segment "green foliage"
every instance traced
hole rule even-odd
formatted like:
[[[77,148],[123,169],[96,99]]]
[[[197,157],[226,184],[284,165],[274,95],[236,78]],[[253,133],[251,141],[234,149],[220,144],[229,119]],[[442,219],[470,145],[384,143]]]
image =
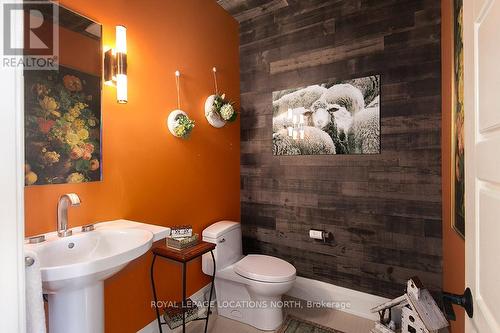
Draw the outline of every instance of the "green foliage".
[[[179,115],[176,120],[177,124],[174,129],[175,134],[179,137],[183,138],[187,138],[195,126],[195,121],[191,119],[184,115]]]
[[[81,159],[80,159],[75,162],[75,167],[76,171],[81,172],[87,172],[90,168],[90,161]]]

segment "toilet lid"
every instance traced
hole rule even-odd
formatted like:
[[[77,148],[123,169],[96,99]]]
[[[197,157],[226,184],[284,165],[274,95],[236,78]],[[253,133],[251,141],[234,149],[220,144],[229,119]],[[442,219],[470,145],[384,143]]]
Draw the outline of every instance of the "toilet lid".
[[[258,281],[267,282],[285,282],[294,280],[296,276],[296,270],[294,266],[283,260],[272,256],[251,254],[245,257],[235,264],[234,269],[235,272],[243,277]]]

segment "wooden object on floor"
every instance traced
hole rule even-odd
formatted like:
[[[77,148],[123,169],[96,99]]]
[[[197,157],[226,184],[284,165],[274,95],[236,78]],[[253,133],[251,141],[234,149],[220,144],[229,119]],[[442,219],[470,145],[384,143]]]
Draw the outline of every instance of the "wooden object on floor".
[[[391,319],[391,310],[394,308],[401,308],[401,330],[397,332],[405,333],[413,333],[417,332],[428,333],[438,333],[440,329],[449,326],[448,322],[440,309],[427,289],[425,289],[417,277],[412,277],[407,283],[406,293],[395,299],[384,303],[372,309],[371,312],[378,312],[380,317],[371,333],[396,333],[391,329],[387,325]]]

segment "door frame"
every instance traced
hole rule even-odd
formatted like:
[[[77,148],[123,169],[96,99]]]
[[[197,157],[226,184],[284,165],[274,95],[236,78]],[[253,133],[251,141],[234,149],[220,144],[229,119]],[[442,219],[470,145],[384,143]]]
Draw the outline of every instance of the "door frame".
[[[3,68],[0,64],[0,86],[2,90],[2,97],[0,101],[0,150],[2,154],[2,163],[0,163],[0,262],[2,266],[2,274],[0,274],[0,294],[3,298],[0,302],[0,332],[26,332],[25,280],[24,247],[24,102],[23,97],[24,93],[23,72],[22,67],[12,68]],[[22,45],[23,17],[13,16],[12,32],[16,45]],[[3,22],[0,27],[0,57],[3,57]],[[21,3],[21,0],[0,0],[0,9],[3,17],[3,4],[8,3]]]

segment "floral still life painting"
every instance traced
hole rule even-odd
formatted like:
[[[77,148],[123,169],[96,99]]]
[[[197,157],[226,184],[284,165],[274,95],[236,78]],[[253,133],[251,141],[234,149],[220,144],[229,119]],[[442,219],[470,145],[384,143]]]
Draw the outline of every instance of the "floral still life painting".
[[[462,24],[463,18],[463,0],[454,0],[454,15],[453,19],[454,35],[453,88],[453,108],[452,112],[453,116],[452,155],[452,176],[454,180],[452,183],[453,187],[453,205],[452,224],[457,233],[461,236],[465,238],[465,153],[464,144],[465,140],[464,133],[464,111],[464,67],[463,62],[464,58],[463,47],[463,28]]]
[[[88,182],[101,180],[101,146],[100,77],[60,66],[58,71],[35,70],[25,71],[25,185],[35,185]]]

